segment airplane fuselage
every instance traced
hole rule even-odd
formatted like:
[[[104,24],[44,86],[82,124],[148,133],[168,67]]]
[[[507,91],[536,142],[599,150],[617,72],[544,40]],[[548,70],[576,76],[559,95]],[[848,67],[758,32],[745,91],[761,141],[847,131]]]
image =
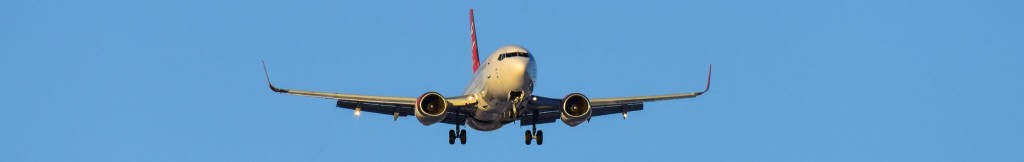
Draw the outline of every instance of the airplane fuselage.
[[[491,54],[481,63],[479,68],[473,75],[472,79],[462,95],[471,95],[477,101],[475,114],[466,119],[466,125],[477,130],[484,131],[496,130],[506,124],[516,120],[516,116],[522,113],[521,109],[525,108],[526,100],[532,95],[537,72],[535,58],[525,48],[514,45],[508,45],[500,48]]]

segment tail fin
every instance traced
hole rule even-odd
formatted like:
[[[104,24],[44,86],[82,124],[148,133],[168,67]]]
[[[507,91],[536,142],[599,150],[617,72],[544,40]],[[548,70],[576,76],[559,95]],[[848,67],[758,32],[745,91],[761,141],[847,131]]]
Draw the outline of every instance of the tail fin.
[[[472,58],[473,62],[472,64],[473,72],[475,73],[478,69],[480,63],[478,53],[478,49],[476,36],[474,18],[474,14],[473,9],[470,9],[470,24],[471,28],[472,54]]]

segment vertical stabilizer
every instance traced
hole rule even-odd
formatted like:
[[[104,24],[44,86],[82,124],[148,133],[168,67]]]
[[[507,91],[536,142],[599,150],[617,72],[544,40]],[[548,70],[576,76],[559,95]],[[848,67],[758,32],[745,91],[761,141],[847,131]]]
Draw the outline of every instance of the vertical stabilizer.
[[[473,9],[470,9],[470,21],[471,31],[472,59],[472,64],[473,72],[475,73],[478,69],[480,63],[478,54],[478,50],[476,34],[475,30],[474,15]]]

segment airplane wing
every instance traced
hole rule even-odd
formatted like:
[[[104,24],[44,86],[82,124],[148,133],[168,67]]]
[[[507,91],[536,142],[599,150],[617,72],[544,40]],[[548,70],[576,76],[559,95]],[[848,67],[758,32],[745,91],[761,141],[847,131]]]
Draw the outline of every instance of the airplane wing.
[[[337,100],[336,106],[340,108],[352,109],[354,110],[389,115],[393,115],[395,119],[402,116],[414,115],[414,108],[417,98],[411,97],[401,97],[381,96],[337,93],[300,90],[277,88],[270,81],[269,76],[264,61],[264,68],[269,88],[275,92],[303,96],[313,97]],[[452,108],[457,108],[452,110],[459,110],[465,113],[472,113],[472,107],[468,96],[456,96],[444,98],[452,104]],[[444,123],[454,124],[454,119],[448,119],[455,115],[446,115],[446,119],[441,122]]]
[[[643,110],[643,103],[648,102],[677,99],[691,98],[699,96],[707,92],[710,87],[711,67],[709,64],[708,80],[707,81],[705,91],[684,93],[658,95],[605,98],[598,98],[590,99],[590,103],[592,110],[592,117],[613,114],[617,114],[626,112]],[[537,110],[537,114],[535,118],[533,113],[528,113],[521,118],[521,125],[541,124],[554,122],[561,117],[560,108],[562,103],[561,99],[536,96],[534,101],[528,102],[527,111]]]

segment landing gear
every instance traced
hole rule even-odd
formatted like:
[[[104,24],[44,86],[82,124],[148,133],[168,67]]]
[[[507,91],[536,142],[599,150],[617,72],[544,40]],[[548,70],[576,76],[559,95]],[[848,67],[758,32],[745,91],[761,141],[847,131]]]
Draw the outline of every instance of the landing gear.
[[[525,133],[525,143],[526,145],[530,145],[532,140],[532,134],[530,130],[527,130]]]
[[[531,133],[531,130],[527,130],[524,135],[525,137],[525,141],[526,145],[530,145],[532,140],[535,139],[538,146],[543,144],[543,131],[539,130],[536,131],[536,134]]]
[[[539,129],[536,133],[536,141],[537,145],[542,145],[543,143],[543,132],[540,130]]]
[[[531,130],[527,130],[524,135],[525,137],[525,141],[526,145],[530,145],[531,144],[531,140],[535,139],[538,146],[543,144],[543,133],[541,130],[537,130],[536,127],[536,122],[532,123],[532,131]],[[538,116],[539,112],[535,109],[532,116],[534,121],[537,121]],[[537,132],[535,134],[531,132]]]
[[[454,134],[456,134],[454,130],[450,130],[449,132],[449,136],[448,140],[449,144],[454,144],[455,142],[456,135]]]
[[[449,136],[448,140],[449,144],[455,144],[455,138],[459,139],[460,144],[466,144],[466,134],[467,134],[465,129],[461,129],[459,122],[459,110],[456,110],[455,121],[456,129],[452,130],[449,130]]]
[[[449,136],[448,140],[449,144],[455,144],[455,139],[459,139],[459,143],[462,144],[466,144],[467,134],[465,129],[461,129],[458,131],[454,130],[450,130],[449,132]]]
[[[466,130],[461,130],[459,134],[459,139],[461,144],[466,144],[466,139],[467,141],[466,134]]]

